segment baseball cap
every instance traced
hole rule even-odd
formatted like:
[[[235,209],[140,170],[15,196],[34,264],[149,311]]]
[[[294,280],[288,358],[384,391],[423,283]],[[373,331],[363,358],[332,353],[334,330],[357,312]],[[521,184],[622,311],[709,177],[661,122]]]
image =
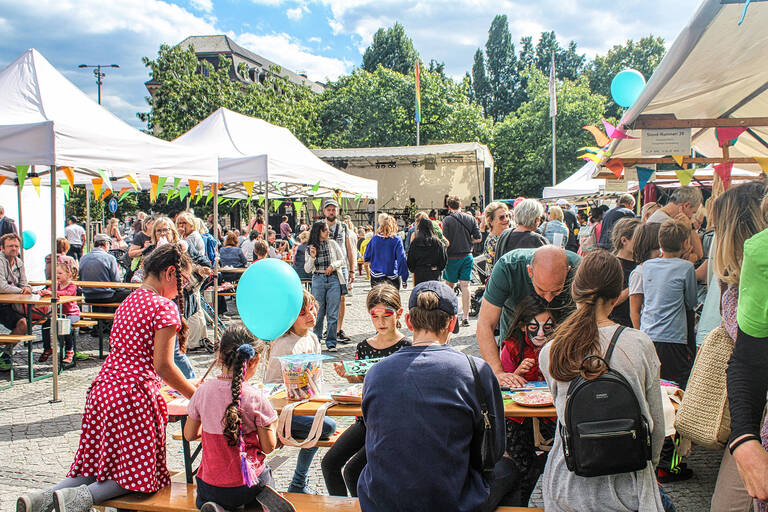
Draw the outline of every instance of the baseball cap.
[[[323,208],[324,208],[330,205],[330,206],[334,206],[339,207],[339,206],[338,202],[334,199],[326,199],[323,204]]]
[[[568,204],[567,200],[563,199],[558,199],[556,202],[557,205],[559,206],[563,206],[568,205]]]
[[[418,298],[421,293],[425,291],[431,291],[437,294],[438,298],[438,308],[452,316],[458,315],[458,300],[456,295],[453,290],[444,283],[437,281],[426,281],[416,285],[410,295],[408,304],[409,308],[413,308],[417,306]],[[458,319],[452,333],[457,333],[459,329]]]
[[[94,242],[111,242],[111,237],[108,235],[103,233],[99,233],[94,236]]]

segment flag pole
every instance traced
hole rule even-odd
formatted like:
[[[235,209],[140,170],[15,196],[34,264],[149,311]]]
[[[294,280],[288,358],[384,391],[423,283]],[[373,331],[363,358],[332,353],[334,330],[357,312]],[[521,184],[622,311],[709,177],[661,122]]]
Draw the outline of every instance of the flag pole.
[[[415,113],[416,135],[416,146],[420,146],[420,132],[421,110],[420,85],[420,74],[419,63],[417,59],[415,70]]]
[[[557,104],[556,95],[555,72],[555,66],[554,51],[551,57],[550,80],[550,116],[552,120],[552,185],[555,186],[557,182],[556,169],[556,126]]]

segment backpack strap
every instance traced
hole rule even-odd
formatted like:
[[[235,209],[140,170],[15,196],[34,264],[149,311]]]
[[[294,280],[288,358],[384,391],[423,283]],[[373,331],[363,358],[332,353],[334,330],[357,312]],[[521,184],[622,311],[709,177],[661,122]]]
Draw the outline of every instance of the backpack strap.
[[[623,325],[619,325],[615,331],[605,355],[604,359],[607,365],[609,364],[618,339],[621,334],[626,327]]]
[[[486,395],[479,382],[479,374],[473,357],[467,354],[465,354],[472,370],[476,397],[479,403],[484,423],[486,428],[490,427],[489,412],[488,404]]]

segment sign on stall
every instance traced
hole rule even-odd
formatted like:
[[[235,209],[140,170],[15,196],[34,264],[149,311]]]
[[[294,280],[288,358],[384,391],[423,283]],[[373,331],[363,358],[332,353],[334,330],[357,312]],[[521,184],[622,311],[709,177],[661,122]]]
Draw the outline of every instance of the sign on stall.
[[[641,153],[642,157],[651,156],[678,155],[689,155],[691,151],[691,128],[668,128],[666,129],[643,129],[641,137]]]

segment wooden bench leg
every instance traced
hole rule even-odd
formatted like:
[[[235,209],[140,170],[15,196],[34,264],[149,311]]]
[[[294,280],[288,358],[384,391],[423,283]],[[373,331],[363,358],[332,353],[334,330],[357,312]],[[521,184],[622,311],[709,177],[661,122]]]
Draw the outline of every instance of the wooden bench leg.
[[[15,345],[10,345],[0,350],[0,354],[8,354],[10,361],[9,380],[9,384],[2,387],[0,387],[0,391],[13,387],[14,383],[15,374],[13,360],[13,350],[15,347]]]
[[[99,346],[99,358],[102,359],[105,357],[103,348],[104,336],[103,324],[101,319],[97,319],[97,323]]]

